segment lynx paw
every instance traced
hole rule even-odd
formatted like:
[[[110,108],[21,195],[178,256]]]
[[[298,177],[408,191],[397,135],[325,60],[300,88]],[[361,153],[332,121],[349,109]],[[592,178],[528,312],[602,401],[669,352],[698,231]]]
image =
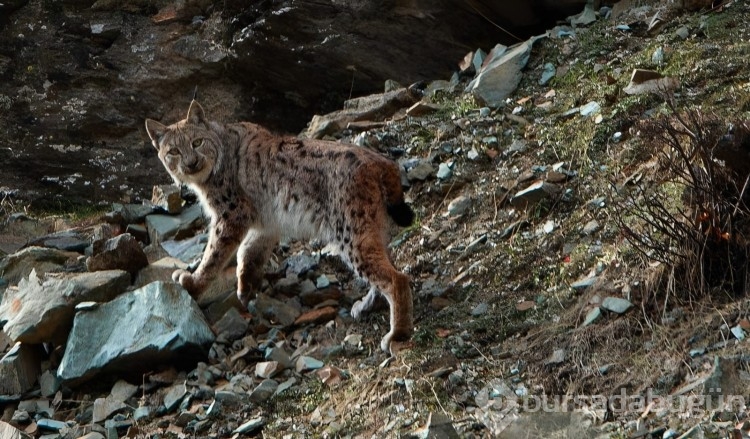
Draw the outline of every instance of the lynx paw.
[[[412,331],[410,330],[391,330],[381,341],[381,349],[386,353],[392,356],[395,354],[393,347],[393,342],[404,342],[409,340],[411,336]]]
[[[359,300],[353,304],[351,308],[350,314],[355,320],[359,320],[362,316],[362,314],[368,310],[368,309],[365,308],[366,304],[363,300]]]
[[[180,284],[194,297],[197,293],[193,277],[191,273],[187,271],[182,269],[178,269],[172,273],[172,277],[173,281]]]

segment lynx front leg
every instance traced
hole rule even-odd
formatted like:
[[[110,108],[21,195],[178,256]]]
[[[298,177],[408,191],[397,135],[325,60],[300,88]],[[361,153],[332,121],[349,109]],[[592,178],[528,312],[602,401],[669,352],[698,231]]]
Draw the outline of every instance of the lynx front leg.
[[[262,285],[265,264],[268,260],[274,247],[278,241],[278,237],[273,233],[258,229],[251,229],[246,235],[240,245],[237,255],[237,277],[238,281],[237,296],[243,305],[247,306],[248,302],[255,292],[259,291]]]
[[[219,222],[211,227],[209,239],[208,243],[198,267],[194,273],[190,273],[184,270],[177,270],[172,274],[173,279],[181,284],[194,298],[198,298],[201,294],[224,267],[228,259],[233,255],[237,248],[244,232],[243,227],[225,222]]]

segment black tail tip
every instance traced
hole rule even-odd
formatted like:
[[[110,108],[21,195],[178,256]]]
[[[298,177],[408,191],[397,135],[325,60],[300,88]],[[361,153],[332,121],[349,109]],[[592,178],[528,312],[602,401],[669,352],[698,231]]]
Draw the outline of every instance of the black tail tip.
[[[387,206],[387,211],[397,225],[403,227],[407,227],[413,224],[415,216],[414,212],[409,205],[404,202],[395,205],[391,205]]]

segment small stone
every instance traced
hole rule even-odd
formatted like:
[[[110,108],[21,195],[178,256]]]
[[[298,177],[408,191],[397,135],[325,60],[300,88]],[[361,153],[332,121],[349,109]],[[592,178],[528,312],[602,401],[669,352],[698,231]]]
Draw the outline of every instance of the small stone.
[[[438,170],[437,175],[436,175],[438,179],[444,180],[450,178],[452,175],[452,170],[450,165],[446,163],[441,163]]]
[[[559,364],[565,361],[566,355],[566,351],[563,349],[558,349],[554,350],[550,358],[546,360],[545,364],[549,365],[554,364]]]
[[[595,220],[591,220],[585,224],[582,231],[583,235],[587,236],[592,234],[599,230],[600,226],[598,222]]]
[[[586,117],[592,116],[597,114],[601,111],[601,107],[599,103],[595,101],[591,101],[586,104],[579,109],[580,115]]]
[[[61,380],[58,378],[57,374],[51,371],[45,371],[40,377],[39,379],[41,391],[42,396],[49,398],[55,395],[60,388],[61,384]]]
[[[314,358],[307,356],[300,356],[296,362],[296,370],[298,373],[302,373],[318,369],[324,366],[323,362]]]
[[[133,420],[138,421],[149,418],[151,414],[151,407],[149,406],[139,406],[133,413]]]
[[[484,118],[489,117],[491,113],[491,109],[488,107],[483,107],[479,109],[479,113],[480,117]]]
[[[262,418],[255,418],[244,423],[234,430],[232,434],[248,434],[254,432],[262,427],[265,423]]]
[[[686,26],[682,26],[675,31],[675,35],[681,39],[686,40],[689,36],[689,30]]]
[[[167,185],[162,185],[154,186],[152,192],[152,197],[151,202],[156,206],[160,207],[165,210],[170,214],[177,214],[181,212],[182,208],[182,200],[180,188],[176,185],[171,184]]]
[[[270,347],[265,350],[264,358],[268,361],[275,361],[279,363],[281,367],[286,368],[292,367],[293,363],[288,353],[280,346]]]
[[[214,326],[217,334],[226,341],[232,342],[241,338],[245,335],[249,324],[242,316],[236,308],[231,307]]]
[[[486,302],[482,302],[477,305],[472,309],[471,314],[472,316],[477,317],[487,313],[488,309],[489,311],[489,306]]]
[[[298,253],[287,258],[284,263],[284,268],[288,277],[291,274],[300,276],[317,267],[319,259],[306,253]]]
[[[271,378],[280,373],[283,369],[279,362],[275,361],[268,361],[256,363],[255,374],[257,377],[266,379],[267,378]]]
[[[110,395],[105,398],[97,398],[94,402],[92,420],[95,423],[99,423],[106,420],[114,413],[128,407],[121,401],[116,400]]]
[[[742,327],[738,325],[736,326],[731,328],[731,331],[735,338],[740,341],[744,340],[745,336],[746,336],[744,331]]]
[[[468,197],[462,195],[452,200],[448,205],[447,212],[449,216],[458,216],[462,215],[471,207],[472,203],[472,198]]]
[[[87,259],[86,265],[89,272],[108,270],[123,270],[129,272],[133,278],[137,275],[138,271],[148,265],[148,260],[140,243],[131,235],[126,233],[105,241],[96,241],[93,246],[93,255]]]
[[[333,366],[326,366],[318,370],[314,373],[320,378],[323,383],[330,387],[333,387],[341,383],[343,375],[341,370]]]
[[[362,335],[360,334],[348,334],[344,339],[344,344],[345,344],[356,347],[360,346],[362,341]]]
[[[169,389],[164,397],[164,405],[167,411],[170,412],[176,408],[187,394],[187,388],[185,383],[179,383],[169,388]]]
[[[587,313],[587,314],[582,325],[583,326],[587,326],[591,324],[600,318],[602,313],[601,314],[601,310],[598,306],[593,308]]]
[[[589,287],[595,283],[597,279],[597,277],[593,276],[581,279],[571,284],[571,288],[572,288],[576,290],[583,290]]]
[[[43,418],[44,419],[40,419],[36,422],[38,427],[42,430],[53,431],[59,431],[63,429],[68,427],[66,423],[59,421],[51,419],[47,419]]]
[[[321,274],[316,280],[316,288],[319,289],[327,288],[330,284],[330,282],[328,278],[325,274]]]
[[[541,76],[538,82],[540,86],[541,85],[546,85],[555,75],[556,71],[556,67],[551,63],[545,63],[543,67],[543,71]]]
[[[24,410],[15,410],[12,416],[11,421],[15,423],[24,424],[28,423],[31,419],[31,418],[28,412]]]
[[[652,64],[653,63],[657,65],[662,65],[664,61],[664,50],[662,46],[660,46],[655,49],[651,57]]]
[[[605,297],[602,302],[601,307],[610,311],[620,314],[624,313],[634,305],[632,303],[625,299],[614,297]]]
[[[249,397],[251,401],[257,404],[263,403],[269,399],[274,394],[278,387],[278,383],[274,380],[270,379],[265,379],[250,393]]]
[[[435,171],[434,167],[426,160],[419,160],[418,164],[412,168],[407,172],[407,178],[410,182],[415,181],[423,181],[432,175]]]
[[[255,310],[250,309],[251,314],[257,315],[267,319],[273,324],[278,324],[285,328],[293,325],[295,321],[301,313],[299,309],[287,302],[272,298],[265,294],[258,294],[254,304]]]
[[[467,158],[472,161],[477,159],[479,156],[479,154],[476,148],[472,147],[468,152],[467,154]]]
[[[284,382],[280,384],[279,385],[273,395],[277,395],[292,387],[297,381],[295,377],[291,377]]]

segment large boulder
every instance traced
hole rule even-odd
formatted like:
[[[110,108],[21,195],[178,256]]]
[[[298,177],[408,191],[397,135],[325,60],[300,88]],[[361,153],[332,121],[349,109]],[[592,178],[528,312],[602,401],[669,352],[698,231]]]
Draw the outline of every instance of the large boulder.
[[[0,304],[0,325],[5,333],[14,341],[20,341],[26,343],[60,342],[64,341],[72,324],[76,305],[86,301],[106,302],[121,294],[130,285],[130,276],[126,272],[117,270],[90,273],[58,274],[39,277],[33,270],[28,278],[20,280],[18,288],[7,288]]]
[[[179,357],[187,361],[204,360],[214,336],[200,309],[181,286],[175,283],[154,282],[92,309],[81,310],[76,314],[73,327],[67,342],[64,355],[58,370],[58,376],[63,380],[75,384],[90,378],[99,372],[126,373],[139,373],[156,364],[174,360]]]
[[[70,263],[79,257],[80,254],[51,248],[37,247],[28,247],[0,260],[0,274],[5,281],[12,285],[18,284],[20,280],[28,276],[32,271],[36,271],[37,275],[41,275],[48,272],[60,271],[66,263]]]

